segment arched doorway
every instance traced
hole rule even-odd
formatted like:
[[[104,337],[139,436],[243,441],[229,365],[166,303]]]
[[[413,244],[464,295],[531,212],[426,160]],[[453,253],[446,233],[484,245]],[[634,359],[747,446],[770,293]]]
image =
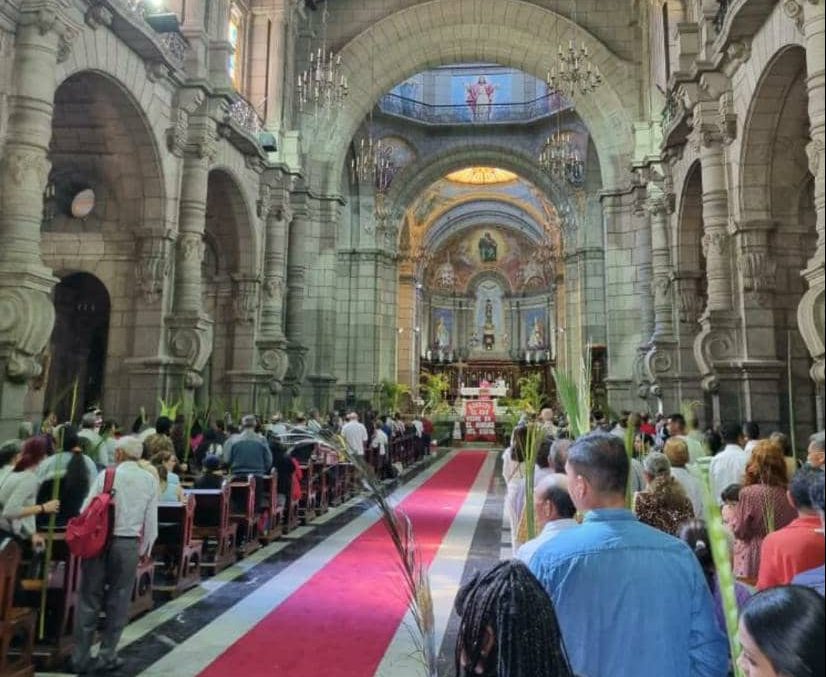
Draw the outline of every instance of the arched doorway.
[[[54,289],[55,322],[49,351],[50,357],[45,403],[46,407],[55,411],[60,420],[68,420],[71,410],[75,381],[77,385],[75,418],[89,407],[100,404],[103,392],[110,317],[110,300],[108,291],[98,278],[88,273],[80,272],[66,275]]]

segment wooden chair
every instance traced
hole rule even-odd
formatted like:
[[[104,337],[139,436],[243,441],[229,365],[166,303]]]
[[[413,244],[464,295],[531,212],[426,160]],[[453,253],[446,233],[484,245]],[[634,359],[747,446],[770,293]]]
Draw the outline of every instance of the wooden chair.
[[[269,475],[259,479],[263,484],[263,496],[266,502],[258,517],[258,533],[259,541],[265,545],[282,536],[284,515],[284,506],[278,506],[278,474],[274,471]]]
[[[237,527],[236,536],[236,550],[239,557],[245,557],[261,547],[258,536],[258,526],[256,496],[256,478],[252,474],[242,478],[238,477],[233,479],[230,485],[230,497],[231,505],[230,520],[236,523]]]
[[[193,537],[203,542],[201,563],[202,575],[205,571],[217,573],[236,562],[236,553],[235,549],[237,528],[237,524],[230,521],[230,483],[226,480],[220,489],[190,489],[186,493],[195,497],[195,511],[193,521]]]
[[[20,562],[21,555],[19,546],[9,538],[0,543],[0,675],[11,677],[27,677],[35,674],[32,660],[35,625],[35,615],[32,609],[18,608],[14,606],[14,594],[16,586],[17,573]]]
[[[52,557],[46,584],[46,609],[43,639],[37,638],[34,647],[34,661],[39,669],[47,671],[58,670],[71,653],[73,646],[74,619],[80,582],[80,560],[69,551],[63,532],[55,532],[53,542]],[[27,601],[25,605],[38,610],[44,579],[23,579],[20,583]]]
[[[153,548],[153,556],[156,568],[156,579],[154,583],[154,590],[175,597],[200,583],[200,568],[202,556],[202,542],[193,538],[193,527],[196,501],[194,496],[188,495],[186,502],[161,502],[158,507],[158,537]]]

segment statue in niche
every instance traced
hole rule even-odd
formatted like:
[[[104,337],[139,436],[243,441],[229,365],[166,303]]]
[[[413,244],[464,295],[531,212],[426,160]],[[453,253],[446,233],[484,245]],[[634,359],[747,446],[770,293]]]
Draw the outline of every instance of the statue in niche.
[[[495,343],[495,326],[493,320],[493,305],[491,299],[487,298],[485,304],[484,313],[485,319],[485,323],[483,327],[483,342],[485,350],[489,351],[493,350]]]
[[[529,349],[541,349],[545,347],[544,330],[539,317],[535,317],[533,323],[532,329],[529,337],[527,345]]]
[[[440,349],[448,349],[451,341],[450,332],[445,323],[444,317],[440,316],[438,319],[435,331],[437,347]]]
[[[489,232],[485,232],[478,244],[480,260],[484,263],[493,263],[497,261],[497,244]]]

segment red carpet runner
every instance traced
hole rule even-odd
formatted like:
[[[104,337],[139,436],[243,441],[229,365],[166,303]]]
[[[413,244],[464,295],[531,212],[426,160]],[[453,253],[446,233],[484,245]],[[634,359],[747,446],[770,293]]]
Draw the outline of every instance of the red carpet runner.
[[[292,677],[373,677],[407,610],[398,560],[384,525],[380,521],[359,536],[305,584],[211,664],[199,677],[249,677],[281,675]],[[401,506],[411,518],[424,561],[430,564],[463,503],[486,457],[485,452],[461,452],[402,502]]]

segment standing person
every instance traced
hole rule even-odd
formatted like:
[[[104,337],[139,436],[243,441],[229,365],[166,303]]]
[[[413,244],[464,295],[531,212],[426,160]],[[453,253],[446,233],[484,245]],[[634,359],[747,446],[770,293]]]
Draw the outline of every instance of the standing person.
[[[543,432],[546,437],[555,437],[558,431],[557,427],[554,423],[554,416],[553,409],[549,408],[543,408],[540,412],[539,421]]]
[[[454,608],[460,619],[455,655],[455,673],[457,677],[493,676],[500,677],[574,677],[554,607],[539,583],[523,563],[515,559],[500,563],[482,575],[477,574],[459,590]]]
[[[527,426],[515,428],[513,432],[511,445],[505,449],[502,456],[503,462],[502,474],[506,484],[507,491],[505,501],[505,507],[509,521],[512,547],[512,553],[515,557],[520,545],[518,529],[524,504],[525,455],[524,451],[527,440]]]
[[[786,467],[781,448],[768,440],[763,440],[756,445],[746,468],[738,502],[730,514],[730,524],[735,537],[734,558],[734,571],[737,576],[750,580],[757,578],[760,564],[760,554],[763,541],[767,534],[788,525],[798,515],[787,499],[787,480]]]
[[[713,456],[709,464],[709,480],[712,495],[719,501],[723,490],[730,485],[741,483],[750,456],[742,448],[743,436],[739,424],[727,423],[721,427],[721,437],[725,446],[722,451]]]
[[[728,643],[715,622],[712,597],[697,559],[685,543],[637,521],[624,504],[630,464],[622,440],[610,434],[594,433],[579,438],[570,449],[567,466],[568,490],[577,508],[586,515],[581,526],[565,531],[538,549],[529,566],[554,602],[575,673],[588,676],[637,677],[643,675],[677,677],[725,677],[728,669]],[[643,571],[646,584],[631,585],[626,582],[638,580]],[[656,628],[656,641],[652,641],[652,628]]]
[[[823,470],[807,467],[798,471],[789,486],[788,501],[799,515],[790,524],[767,535],[762,543],[757,588],[762,589],[787,584],[799,573],[824,565],[824,537],[820,516],[812,504],[811,489],[815,482],[823,483]]]
[[[826,465],[826,433],[821,431],[810,436],[810,442],[807,451],[807,463],[813,467],[822,468]]]
[[[363,457],[365,453],[365,445],[369,439],[366,427],[359,421],[358,413],[354,412],[350,412],[347,417],[348,421],[342,427],[341,433],[345,441],[348,453],[353,456],[359,456]]]
[[[826,568],[822,563],[821,565],[798,574],[793,580],[793,584],[800,585],[813,588],[823,596],[826,592]],[[822,472],[820,477],[813,482],[810,488],[810,499],[813,507],[819,516],[821,524],[821,534],[826,526],[826,501],[824,497],[826,490],[824,483],[824,476]]]
[[[660,452],[652,452],[644,458],[644,467],[647,486],[646,490],[635,494],[634,511],[640,521],[675,537],[680,524],[695,517],[691,503],[680,483],[671,474],[671,467],[667,457]],[[669,438],[668,442],[675,441]]]
[[[682,487],[691,502],[695,516],[700,519],[704,519],[704,493],[700,482],[686,467],[689,461],[688,447],[684,439],[677,438],[670,438],[666,443],[663,450],[671,465],[671,475]]]
[[[92,459],[101,466],[106,465],[100,460],[108,460],[99,458],[102,450],[105,452],[103,439],[99,432],[99,423],[98,414],[93,411],[84,414],[81,419],[81,429],[78,435],[82,438],[89,440],[89,447],[91,450]]]
[[[578,524],[575,519],[576,509],[567,490],[567,477],[556,475],[550,475],[540,481],[534,491],[534,511],[538,535],[521,546],[517,552],[517,558],[527,564],[542,545],[567,529],[574,528]]]
[[[317,433],[322,430],[323,426],[320,420],[320,412],[316,409],[312,409],[309,413],[309,417],[307,423],[307,428],[310,432]]]
[[[705,451],[702,444],[694,438],[688,435],[688,427],[685,418],[682,414],[676,413],[669,416],[667,423],[668,439],[672,439],[677,438],[682,440],[686,443],[689,455],[689,462],[694,463],[701,457],[705,455]]]
[[[745,677],[824,677],[826,673],[826,660],[823,647],[823,637],[826,630],[826,617],[823,599],[815,591],[799,586],[783,586],[763,591],[755,595],[746,605],[740,618],[739,637],[742,649],[738,664]]]
[[[756,445],[760,440],[760,432],[759,425],[753,421],[745,421],[742,426],[742,432],[745,442],[744,447],[744,451],[750,455]]]
[[[143,449],[141,440],[128,436],[119,439],[116,451],[116,466],[113,485],[114,521],[111,540],[101,556],[81,561],[81,581],[75,622],[74,647],[69,667],[71,672],[80,673],[97,671],[114,672],[122,669],[125,662],[116,655],[119,640],[127,620],[128,607],[139,561],[149,559],[157,533],[158,491],[157,480],[138,465]],[[100,650],[97,659],[92,659],[90,654],[102,608],[106,616],[100,639]],[[84,510],[93,498],[103,491],[106,473],[100,473],[84,504]]]
[[[90,488],[96,480],[98,473],[96,465],[82,450],[81,441],[75,428],[66,424],[62,429],[63,449],[44,460],[38,467],[38,478],[40,483],[60,477],[60,487],[61,509],[58,515],[57,524],[63,526],[73,517],[78,514]]]

